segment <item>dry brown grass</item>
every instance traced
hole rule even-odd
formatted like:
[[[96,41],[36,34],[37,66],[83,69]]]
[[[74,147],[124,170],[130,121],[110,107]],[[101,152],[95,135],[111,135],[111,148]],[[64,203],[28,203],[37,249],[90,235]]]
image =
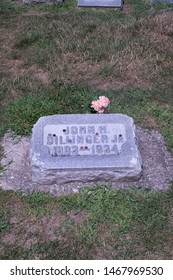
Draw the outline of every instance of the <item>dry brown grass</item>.
[[[127,4],[123,12],[125,16],[109,13],[108,10],[87,12],[68,10],[57,11],[29,6],[20,12],[14,11],[1,18],[0,37],[1,50],[0,55],[0,71],[7,101],[11,99],[18,99],[19,93],[24,93],[23,98],[19,103],[13,104],[17,109],[11,111],[12,118],[16,119],[19,128],[26,124],[26,128],[33,124],[38,115],[55,113],[44,105],[42,111],[38,110],[41,104],[40,100],[55,106],[57,111],[63,113],[67,110],[71,112],[78,112],[79,108],[90,102],[78,88],[71,87],[69,92],[62,91],[68,98],[59,97],[51,100],[45,99],[46,95],[56,95],[59,89],[55,81],[65,82],[83,82],[105,90],[110,87],[124,89],[111,93],[111,104],[113,113],[117,110],[116,106],[120,105],[119,110],[130,115],[138,116],[142,119],[142,123],[157,130],[164,126],[169,139],[171,139],[172,113],[171,93],[165,101],[163,90],[161,101],[153,100],[151,94],[147,95],[147,89],[158,89],[163,86],[168,90],[172,83],[173,55],[173,12],[171,11],[149,14],[142,18],[136,18],[133,13],[133,5]],[[86,209],[81,209],[78,214],[73,208],[63,215],[59,208],[60,204],[48,198],[44,199],[40,193],[30,198],[1,191],[2,219],[2,225],[0,254],[6,257],[28,257],[38,258],[55,257],[55,247],[57,251],[56,257],[63,257],[63,253],[58,256],[58,250],[69,251],[70,257],[83,258],[87,255],[95,259],[112,258],[134,258],[135,252],[141,258],[153,259],[166,258],[172,256],[172,235],[169,231],[169,240],[167,240],[167,228],[162,228],[162,223],[167,226],[165,209],[171,207],[172,198],[167,199],[165,195],[157,197],[150,203],[150,197],[147,192],[136,199],[137,189],[133,196],[116,194],[119,199],[119,209],[114,211],[116,204],[109,212],[110,216],[99,224],[99,220],[104,216],[109,206],[118,201],[107,197],[108,192],[103,193],[105,197],[95,194],[96,203],[91,204],[92,211],[88,208],[89,200],[85,201],[85,197],[82,205],[86,203]],[[126,204],[129,200],[132,207],[132,219],[130,224]],[[16,111],[25,112],[26,108],[30,109],[28,114],[21,115],[22,123]],[[112,214],[113,210],[115,217],[114,225],[119,223],[117,229],[112,229]],[[165,245],[165,253],[155,238],[162,239],[161,243]],[[150,220],[151,225],[140,223],[140,219]],[[143,90],[125,91],[129,87],[134,88],[139,87]],[[169,230],[172,231],[172,214],[171,212]],[[121,226],[125,219],[127,231]],[[45,94],[37,97],[38,89]],[[105,205],[104,211],[100,214],[100,210]],[[138,227],[133,224],[135,217]],[[155,225],[155,215],[159,216]],[[153,242],[157,248],[152,250]],[[14,253],[19,247],[21,252]],[[64,206],[70,206],[70,200]],[[51,245],[53,241],[58,241],[55,245]],[[141,113],[141,102],[144,107]],[[3,213],[4,209],[11,214]],[[26,99],[31,94],[31,99]],[[128,250],[130,245],[133,250]],[[5,108],[5,100],[2,104]],[[145,210],[146,202],[148,206]],[[120,218],[123,213],[123,219]],[[155,208],[151,209],[154,204]]]
[[[28,75],[33,75],[44,84],[49,84],[52,80],[57,79],[66,82],[70,81],[75,82],[84,81],[104,89],[111,87],[126,87],[136,85],[136,86],[150,88],[156,84],[157,80],[163,84],[163,80],[160,76],[161,71],[166,68],[172,69],[173,65],[172,55],[173,35],[173,12],[169,11],[158,14],[149,16],[138,20],[131,16],[131,6],[125,5],[124,11],[128,16],[125,23],[115,19],[115,23],[111,22],[104,22],[100,26],[100,21],[96,22],[90,16],[86,17],[90,24],[95,26],[95,30],[89,33],[84,25],[85,20],[81,27],[74,19],[71,23],[66,20],[62,21],[60,18],[49,20],[47,28],[45,25],[45,14],[51,18],[51,13],[31,9],[22,13],[13,23],[17,28],[12,30],[8,28],[1,27],[0,33],[2,40],[2,47],[1,66],[7,74],[12,75],[12,79],[18,76]],[[15,49],[14,46],[20,37],[24,30],[27,30],[28,18],[32,21],[39,24],[42,32],[45,27],[45,35],[52,34],[55,44],[54,50],[50,49],[50,53],[47,53],[47,60],[42,66],[37,64],[34,60],[32,62],[33,52],[37,53],[39,51],[33,47],[25,50]],[[104,57],[97,61],[96,56],[99,49],[99,44],[103,44],[103,51]],[[114,42],[117,44],[121,43],[123,47],[115,51],[108,46]],[[66,45],[70,45],[70,41],[77,44],[77,46],[74,51],[70,51]],[[164,83],[170,81],[171,77],[164,77]],[[98,39],[98,46],[95,37],[95,35]],[[30,67],[26,68],[29,61]],[[105,34],[105,42],[104,40],[103,34]],[[60,51],[56,49],[56,44]],[[15,59],[11,58],[16,55]]]

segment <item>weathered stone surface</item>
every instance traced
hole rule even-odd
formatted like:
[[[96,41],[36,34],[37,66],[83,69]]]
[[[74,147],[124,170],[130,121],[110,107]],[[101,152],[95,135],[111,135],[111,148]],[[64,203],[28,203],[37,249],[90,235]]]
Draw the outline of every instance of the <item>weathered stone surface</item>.
[[[41,117],[34,126],[32,135],[30,156],[31,160],[32,178],[34,182],[42,184],[64,183],[75,182],[91,182],[135,180],[141,176],[142,168],[141,157],[137,145],[135,133],[135,126],[132,118],[122,114],[91,114],[79,115],[56,115]]]
[[[78,7],[122,7],[123,3],[123,1],[121,0],[78,0]]]
[[[26,194],[36,191],[41,191],[48,192],[54,195],[62,196],[67,194],[80,192],[83,187],[97,187],[102,186],[116,188],[127,188],[131,187],[152,189],[158,191],[164,191],[172,186],[171,182],[173,181],[173,158],[169,151],[166,148],[163,136],[158,131],[152,130],[148,130],[138,126],[136,126],[136,132],[138,140],[139,148],[142,157],[143,167],[142,175],[139,180],[131,182],[104,182],[101,184],[98,182],[83,183],[77,182],[70,182],[66,184],[62,184],[57,181],[54,185],[37,184],[32,181],[31,168],[29,159],[30,143],[31,137],[20,137],[9,131],[3,136],[1,144],[4,152],[4,156],[1,161],[1,165],[3,166],[3,173],[0,172],[0,188],[7,190],[19,190]]]
[[[64,0],[23,0],[23,3],[30,4],[35,4],[44,3],[51,4],[62,3],[66,1]]]

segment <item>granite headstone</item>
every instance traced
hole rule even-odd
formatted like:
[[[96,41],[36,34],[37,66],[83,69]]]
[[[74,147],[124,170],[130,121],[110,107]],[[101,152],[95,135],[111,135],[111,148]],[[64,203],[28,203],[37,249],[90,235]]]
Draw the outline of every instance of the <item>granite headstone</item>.
[[[121,0],[78,0],[78,7],[107,7],[122,8],[123,4],[123,1]]]
[[[119,181],[136,180],[140,178],[142,171],[142,163],[140,153],[138,149],[134,122],[132,118],[122,114],[70,114],[68,115],[54,115],[41,117],[34,126],[32,132],[30,156],[32,175],[32,180],[37,183],[46,184],[76,182],[112,181],[113,182]]]

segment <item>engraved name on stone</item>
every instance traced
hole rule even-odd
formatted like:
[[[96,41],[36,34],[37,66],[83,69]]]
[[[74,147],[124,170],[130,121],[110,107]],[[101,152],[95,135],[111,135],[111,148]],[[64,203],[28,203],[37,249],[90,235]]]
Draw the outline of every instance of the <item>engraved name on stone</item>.
[[[41,117],[34,126],[32,132],[30,155],[30,162],[32,173],[32,181],[42,184],[58,184],[58,186],[65,184],[72,183],[78,186],[79,182],[83,185],[93,182],[99,182],[108,181],[115,182],[125,180],[135,180],[139,179],[142,173],[142,163],[140,153],[136,141],[135,126],[134,121],[131,117],[121,114],[65,114],[63,115],[54,115]]]
[[[100,124],[88,125],[84,124],[62,125],[46,125],[44,128],[44,134],[43,144],[49,148],[49,155],[53,157],[62,156],[74,156],[87,155],[91,156],[98,155],[116,155],[121,153],[121,147],[127,140],[125,129],[125,127],[123,124],[119,124],[107,123],[106,125]]]

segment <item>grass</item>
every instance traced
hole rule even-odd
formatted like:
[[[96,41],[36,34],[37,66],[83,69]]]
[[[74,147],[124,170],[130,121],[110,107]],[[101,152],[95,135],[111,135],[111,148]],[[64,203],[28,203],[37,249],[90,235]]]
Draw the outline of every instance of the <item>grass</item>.
[[[173,19],[172,5],[158,3],[151,6],[144,0],[129,0],[124,7],[124,11],[115,11],[111,9],[76,9],[76,0],[68,1],[62,5],[26,5],[16,2],[2,0],[0,6],[0,138],[10,128],[20,135],[30,135],[32,127],[40,116],[55,114],[78,113],[86,114],[90,112],[90,102],[102,95],[107,96],[111,102],[106,113],[123,113],[132,116],[137,124],[150,129],[156,129],[163,134],[169,149],[173,153],[173,82],[172,78],[173,60]],[[59,198],[40,192],[35,192],[26,196],[18,192],[0,190],[0,237],[1,241],[0,252],[0,259],[171,259],[172,246],[173,242],[172,227],[173,192],[171,187],[167,192],[157,192],[144,189],[114,190],[103,186],[93,189],[85,188],[77,195],[71,195]],[[0,158],[4,152],[0,150]]]
[[[167,259],[171,258],[172,244],[172,225],[173,189],[163,193],[154,191],[149,191],[142,189],[116,190],[102,186],[97,188],[84,188],[79,195],[71,195],[59,198],[50,196],[40,192],[36,192],[28,196],[1,191],[1,203],[4,208],[11,209],[11,201],[15,205],[9,215],[11,222],[17,214],[21,224],[10,223],[7,235],[7,227],[3,228],[0,233],[2,242],[2,248],[1,259],[26,259],[31,258],[35,259],[39,258],[50,259],[98,259],[102,258],[111,259]],[[50,212],[40,211],[30,211],[39,206],[43,209],[49,204]],[[57,222],[51,225],[51,230],[49,229],[50,224],[47,224],[51,218]],[[25,246],[21,245],[25,242],[26,234],[30,242]],[[50,233],[50,230],[53,234],[52,240],[47,239]],[[4,203],[3,197],[6,193],[9,196]],[[6,242],[9,234],[11,238],[11,244]],[[14,235],[18,230],[21,235]],[[22,212],[20,208],[25,209]]]
[[[7,211],[1,207],[0,210],[0,232],[3,232],[9,229],[10,227],[10,225]]]

